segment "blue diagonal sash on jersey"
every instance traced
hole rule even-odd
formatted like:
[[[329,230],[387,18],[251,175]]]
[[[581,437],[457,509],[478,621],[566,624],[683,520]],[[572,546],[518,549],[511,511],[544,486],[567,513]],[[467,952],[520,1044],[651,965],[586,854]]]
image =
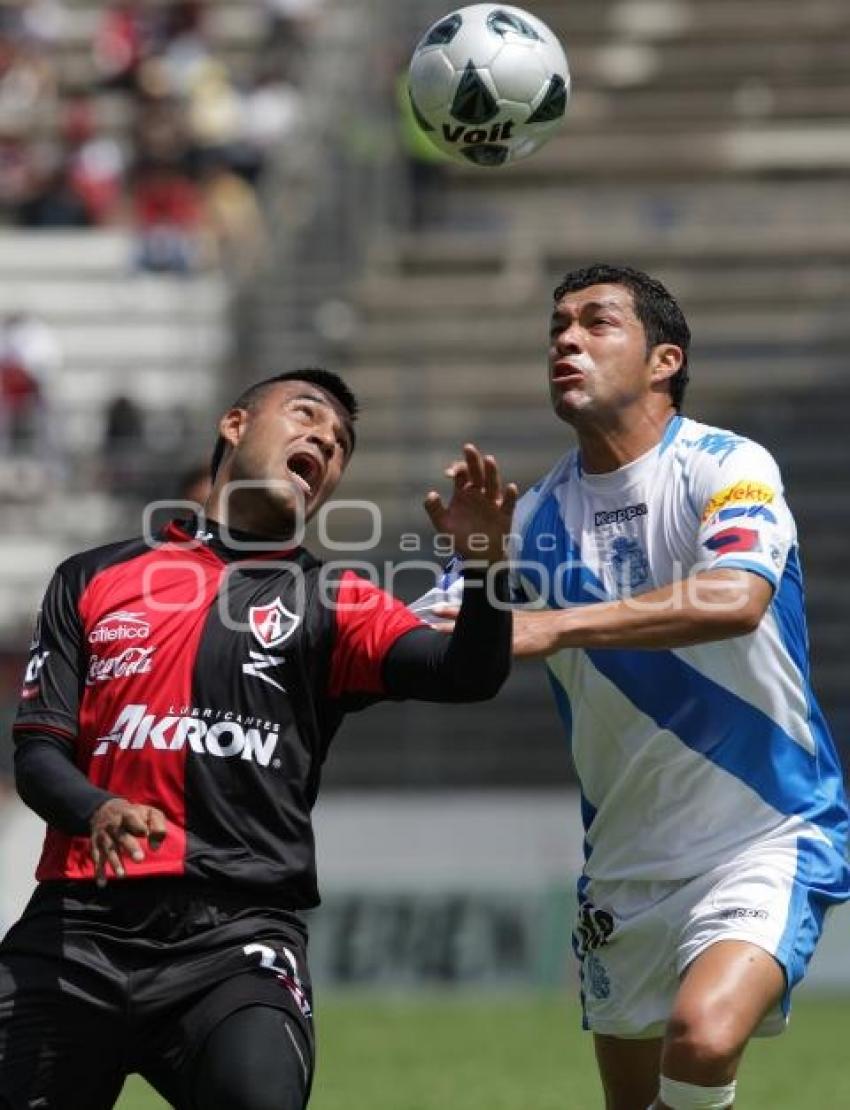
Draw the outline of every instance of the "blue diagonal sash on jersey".
[[[558,601],[566,601],[572,604],[595,602],[607,599],[606,589],[596,575],[582,562],[580,552],[564,526],[558,501],[554,493],[550,493],[541,502],[525,529],[521,550],[520,576],[529,582],[537,594],[551,605],[557,605]]]
[[[818,744],[812,756],[764,712],[695,669],[671,650],[587,649],[586,654],[595,667],[639,710],[688,746],[747,785],[774,809],[787,815],[797,815],[822,827],[835,845],[843,851],[847,830],[847,814],[829,738],[818,715],[811,720]],[[603,583],[581,560],[580,551],[565,528],[556,497],[550,494],[541,504],[525,532],[522,549],[523,573],[551,606],[562,598],[576,605],[598,600],[605,595]],[[535,561],[546,567],[546,575],[538,573],[536,583],[530,571]],[[554,551],[541,550],[536,539],[543,533]],[[562,585],[560,596],[555,590],[555,583]]]

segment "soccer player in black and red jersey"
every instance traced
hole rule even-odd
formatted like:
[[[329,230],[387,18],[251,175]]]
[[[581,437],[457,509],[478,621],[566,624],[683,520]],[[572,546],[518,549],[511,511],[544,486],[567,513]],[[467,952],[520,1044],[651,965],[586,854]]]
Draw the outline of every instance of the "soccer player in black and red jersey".
[[[448,506],[432,491],[424,504],[433,524],[478,564],[452,636],[425,627],[404,606],[352,572],[324,569],[296,540],[300,505],[309,518],[333,492],[353,452],[356,401],[342,380],[321,369],[280,375],[250,389],[222,416],[213,462],[214,481],[204,519],[170,523],[155,540],[131,540],[78,554],[59,566],[48,588],[35,635],[15,731],[18,792],[48,825],[33,898],[0,946],[0,1107],[4,1110],[98,1110],[113,1106],[128,1073],[140,1072],[172,1105],[189,1110],[301,1110],[309,1096],[313,1067],[313,1037],[305,929],[298,912],[318,904],[311,813],[330,740],[345,713],[382,698],[471,701],[494,696],[509,670],[511,617],[495,600],[508,594],[502,572],[484,575],[501,557],[516,498],[515,486],[503,486],[495,461],[468,445]]]

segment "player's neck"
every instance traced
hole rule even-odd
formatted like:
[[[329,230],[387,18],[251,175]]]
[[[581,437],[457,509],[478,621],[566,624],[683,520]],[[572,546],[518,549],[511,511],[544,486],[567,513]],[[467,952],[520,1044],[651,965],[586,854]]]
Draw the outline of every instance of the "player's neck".
[[[576,427],[583,471],[588,474],[613,472],[638,459],[649,452],[662,441],[670,420],[677,414],[669,408],[661,412],[628,413],[627,417],[604,422],[595,422]]]
[[[291,544],[293,532],[292,522],[281,519],[280,512],[272,509],[264,511],[262,507],[253,504],[245,505],[236,493],[226,500],[218,495],[215,489],[205,505],[206,516],[228,532],[267,541]]]

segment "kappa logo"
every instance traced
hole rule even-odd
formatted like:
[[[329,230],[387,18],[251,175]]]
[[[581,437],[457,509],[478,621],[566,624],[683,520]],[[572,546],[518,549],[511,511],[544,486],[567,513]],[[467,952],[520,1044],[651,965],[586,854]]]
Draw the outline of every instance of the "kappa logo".
[[[774,502],[776,495],[774,489],[760,481],[752,480],[745,480],[726,487],[722,489],[712,496],[706,505],[702,515],[702,521],[706,522],[716,513],[729,506],[752,505],[765,505]]]
[[[291,637],[300,623],[301,618],[287,609],[280,597],[276,597],[270,604],[263,606],[252,606],[249,610],[249,623],[252,632],[263,648],[269,649],[279,646]]]
[[[88,635],[88,642],[92,644],[110,643],[123,640],[135,640],[146,639],[150,636],[151,626],[141,613],[125,611],[117,611],[107,615],[99,620]]]
[[[744,907],[734,907],[723,910],[720,915],[721,920],[767,920],[769,917],[768,911],[760,908]]]
[[[595,513],[594,518],[595,527],[600,527],[612,524],[624,523],[648,514],[648,507],[646,503],[631,504],[623,508],[607,511],[600,511]]]
[[[148,712],[148,704],[132,704],[124,707],[108,734],[99,738],[93,751],[93,757],[103,756],[113,747],[122,750],[141,750],[147,748],[169,751],[180,751],[187,746],[194,753],[227,759],[238,758],[267,768],[271,763],[279,738],[277,725],[263,733],[257,727],[247,727],[240,721],[232,719],[217,720],[210,724],[195,714],[170,714],[161,716]]]

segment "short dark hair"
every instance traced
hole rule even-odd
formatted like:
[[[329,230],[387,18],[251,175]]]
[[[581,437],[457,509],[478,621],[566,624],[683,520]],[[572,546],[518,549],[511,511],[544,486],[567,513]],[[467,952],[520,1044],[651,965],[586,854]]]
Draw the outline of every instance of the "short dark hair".
[[[553,297],[557,304],[566,294],[599,284],[618,284],[626,287],[632,292],[636,315],[645,330],[648,351],[658,344],[669,343],[679,346],[683,353],[682,366],[669,380],[672,403],[677,410],[681,409],[689,378],[688,364],[691,333],[682,309],[664,285],[644,272],[630,267],[603,264],[594,265],[568,272],[554,291]]]
[[[256,383],[244,390],[232,403],[228,408],[241,408],[249,410],[255,406],[268,388],[280,382],[293,381],[301,381],[318,386],[338,401],[349,417],[352,451],[356,440],[353,424],[357,417],[359,409],[358,401],[349,387],[337,374],[319,367],[306,367],[273,376]],[[210,475],[214,482],[228,444],[223,437],[219,436],[215,444],[210,461]]]

